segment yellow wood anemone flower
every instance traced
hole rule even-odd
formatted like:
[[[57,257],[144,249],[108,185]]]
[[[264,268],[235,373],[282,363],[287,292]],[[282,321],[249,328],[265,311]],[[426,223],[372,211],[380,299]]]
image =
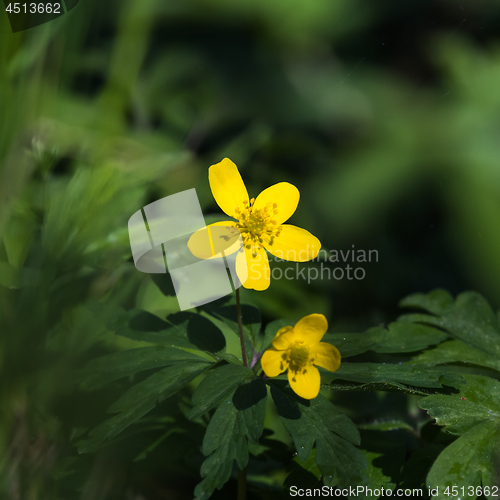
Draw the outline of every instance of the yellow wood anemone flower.
[[[296,210],[300,196],[298,189],[290,183],[282,182],[265,189],[255,198],[250,198],[237,166],[230,159],[226,158],[209,168],[209,182],[214,197],[218,205],[228,215],[237,221],[226,221],[212,224],[194,234],[189,241],[188,246],[194,255],[204,259],[213,257],[223,252],[227,255],[236,251],[240,252],[236,259],[236,271],[244,287],[257,290],[264,290],[269,287],[271,274],[266,250],[278,258],[291,261],[306,262],[316,257],[321,247],[320,241],[308,231],[285,223]],[[234,244],[236,240],[242,241],[243,246]],[[210,248],[205,242],[210,240]]]
[[[321,380],[317,365],[333,372],[339,368],[341,361],[341,356],[337,348],[330,344],[321,341],[328,328],[327,318],[320,314],[311,314],[298,321],[294,327],[288,326],[280,329],[272,342],[273,346],[264,353],[261,359],[261,365],[264,372],[268,377],[275,377],[288,369],[288,380],[293,391],[299,396],[305,399],[313,399],[319,394]]]

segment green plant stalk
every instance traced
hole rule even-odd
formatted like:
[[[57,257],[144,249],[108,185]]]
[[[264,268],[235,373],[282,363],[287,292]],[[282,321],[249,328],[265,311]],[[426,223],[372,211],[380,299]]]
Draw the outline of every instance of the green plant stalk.
[[[242,354],[243,363],[245,367],[249,367],[248,366],[246,351],[243,330],[241,310],[239,290],[237,287],[235,291],[236,297],[236,303],[237,313],[239,332],[240,341]]]
[[[239,332],[241,347],[243,363],[245,367],[248,367],[243,331],[242,318],[239,290],[237,287],[235,290],[236,302],[237,315]],[[244,469],[238,471],[238,481],[237,496],[237,500],[246,500],[246,477],[247,471],[246,466]]]
[[[246,500],[246,472],[247,470],[245,466],[245,469],[241,470],[238,471],[238,483],[237,496],[237,500]]]

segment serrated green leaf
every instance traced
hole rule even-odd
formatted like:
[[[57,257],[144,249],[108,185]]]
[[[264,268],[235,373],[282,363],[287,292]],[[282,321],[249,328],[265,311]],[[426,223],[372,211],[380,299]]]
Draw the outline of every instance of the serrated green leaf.
[[[466,363],[485,367],[500,371],[500,359],[472,346],[466,344],[459,340],[452,340],[443,343],[431,350],[426,351],[414,358],[410,363],[431,366],[435,366],[450,363]]]
[[[316,444],[316,462],[321,473],[328,478],[331,485],[347,486],[368,484],[368,478],[365,471],[367,463],[363,455],[352,443],[359,444],[359,434],[353,423],[344,415],[337,411],[333,405],[321,395],[312,400],[305,400],[296,396],[290,390],[281,388],[277,381],[271,383],[271,393],[281,420],[292,437],[301,461],[306,461],[312,450],[313,445]]]
[[[406,452],[404,444],[395,435],[393,440],[387,432],[382,432],[375,430],[361,430],[361,437],[362,451],[366,457],[368,465],[367,471],[370,482],[369,486],[373,489],[379,489],[381,488],[393,490],[398,480],[401,468],[401,464],[404,463]],[[370,495],[365,491],[358,496],[361,498],[370,498]]]
[[[459,394],[449,395],[435,395],[429,396],[419,401],[419,407],[427,411],[431,417],[435,418],[438,425],[445,426],[448,432],[459,435],[467,431],[476,425],[487,420],[498,420],[500,425],[500,382],[488,377],[473,375],[464,375],[463,378],[465,383],[461,385]]]
[[[265,397],[263,397],[261,381],[256,379],[238,388],[236,392],[222,401],[209,423],[203,443],[203,454],[208,457],[203,463],[201,469],[201,476],[205,479],[195,487],[195,500],[207,500],[216,488],[221,489],[230,477],[234,459],[240,469],[244,469],[248,462],[248,445],[245,437],[252,439],[260,437],[261,431],[257,430],[261,424],[257,424],[252,420],[256,419],[263,423],[263,419],[265,415]]]
[[[439,317],[421,314],[408,315],[400,319],[408,321],[429,324],[443,329],[449,332],[455,337],[470,345],[482,350],[500,359],[500,326],[496,316],[487,302],[482,296],[474,292],[467,292],[458,296],[453,306],[447,307]]]
[[[339,369],[335,373],[325,372],[322,375],[323,380],[344,380],[367,384],[384,384],[398,387],[413,386],[427,388],[441,388],[445,385],[450,386],[455,386],[461,383],[461,376],[454,373],[448,373],[440,369],[432,369],[415,365],[405,364],[363,363],[342,363]]]
[[[438,344],[447,338],[448,335],[444,332],[429,326],[416,324],[405,322],[392,322],[387,328],[375,327],[370,329],[364,333],[350,333],[346,334],[342,333],[327,334],[322,338],[323,342],[328,342],[336,346],[341,354],[342,358],[346,358],[363,353],[369,350],[379,353],[402,353],[418,351],[424,349],[430,345]]]
[[[187,361],[202,362],[210,363],[211,362],[195,354],[190,353],[180,349],[170,347],[156,346],[126,350],[114,353],[91,360],[84,368],[75,375],[82,380],[83,387],[88,390],[93,390],[109,382],[146,370],[174,364]]]
[[[461,385],[459,394],[447,396],[443,395],[430,396],[419,401],[419,406],[428,411],[438,424],[446,427],[447,431],[461,436],[441,453],[434,464],[427,478],[427,484],[433,488],[439,487],[439,494],[434,498],[457,498],[462,496],[460,490],[458,495],[447,495],[443,492],[447,486],[459,488],[473,486],[498,486],[498,467],[500,463],[500,382],[491,378],[475,375],[464,375],[465,384]],[[474,493],[469,499],[477,498]],[[491,495],[486,498],[497,498]]]
[[[111,439],[151,410],[160,402],[173,395],[210,366],[205,362],[187,361],[170,366],[159,371],[150,377],[129,389],[125,394],[108,409],[109,412],[115,412],[119,413],[100,424],[90,431],[90,438],[79,445],[79,453],[93,451],[99,447],[103,441]]]
[[[498,489],[493,490],[493,487],[499,488],[499,461],[500,439],[500,426],[498,421],[485,421],[466,432],[458,439],[446,448],[439,456],[433,465],[427,477],[427,485],[433,489],[438,488],[438,495],[432,497],[438,500],[457,500],[464,497],[461,490],[463,487],[468,499],[473,500],[477,498],[475,493],[478,486],[489,487],[491,494],[484,496],[490,500],[496,500],[498,496]],[[458,494],[454,495],[452,487],[457,487]],[[446,494],[446,487],[449,487],[448,494]]]
[[[235,391],[236,387],[242,384],[249,379],[255,377],[253,371],[248,368],[241,365],[231,364],[227,364],[216,368],[205,377],[195,391],[192,398],[193,409],[188,413],[188,418],[192,419],[202,415],[219,404],[220,401]]]
[[[441,289],[437,289],[426,294],[418,293],[409,296],[400,301],[399,306],[403,307],[421,309],[436,315],[443,315],[449,308],[453,307],[453,297],[446,291]]]

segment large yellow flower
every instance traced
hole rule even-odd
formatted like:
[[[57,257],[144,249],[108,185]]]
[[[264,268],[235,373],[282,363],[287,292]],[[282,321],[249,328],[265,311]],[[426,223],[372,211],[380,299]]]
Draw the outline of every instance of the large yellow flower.
[[[330,344],[321,341],[328,328],[327,319],[322,314],[312,314],[301,319],[294,327],[288,326],[279,330],[272,343],[273,346],[264,353],[261,359],[261,365],[264,372],[268,377],[275,377],[288,369],[288,380],[292,389],[296,394],[305,399],[313,399],[318,395],[320,388],[320,374],[317,365],[333,372],[340,368],[341,356],[337,348]]]
[[[236,251],[240,252],[236,259],[236,270],[245,288],[260,290],[268,289],[270,282],[270,269],[266,250],[278,258],[299,262],[306,262],[317,256],[321,246],[320,240],[307,231],[292,225],[284,224],[296,210],[300,195],[298,189],[290,183],[282,182],[274,185],[261,192],[257,198],[250,198],[241,176],[235,164],[227,158],[209,168],[209,182],[214,197],[218,205],[228,215],[237,221],[225,221],[210,225],[196,233],[190,239],[188,245],[192,253],[201,258],[216,256],[223,252],[227,255]],[[242,240],[243,248],[235,243]],[[210,246],[204,242],[210,240]]]

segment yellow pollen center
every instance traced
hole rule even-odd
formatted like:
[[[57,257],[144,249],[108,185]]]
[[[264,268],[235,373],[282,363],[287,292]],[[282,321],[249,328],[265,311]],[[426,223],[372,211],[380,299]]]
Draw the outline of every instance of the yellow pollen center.
[[[301,343],[296,343],[290,347],[288,353],[289,367],[291,371],[296,372],[300,371],[307,366],[309,359],[309,350],[306,346]]]
[[[277,224],[275,217],[278,212],[278,207],[277,202],[273,204],[269,202],[262,208],[258,209],[254,208],[255,199],[253,198],[249,201],[244,199],[241,206],[235,207],[235,215],[238,220],[236,226],[240,231],[245,248],[252,250],[253,255],[256,255],[256,251],[261,249],[264,242],[272,245],[275,238],[279,236],[281,231],[281,226]]]

